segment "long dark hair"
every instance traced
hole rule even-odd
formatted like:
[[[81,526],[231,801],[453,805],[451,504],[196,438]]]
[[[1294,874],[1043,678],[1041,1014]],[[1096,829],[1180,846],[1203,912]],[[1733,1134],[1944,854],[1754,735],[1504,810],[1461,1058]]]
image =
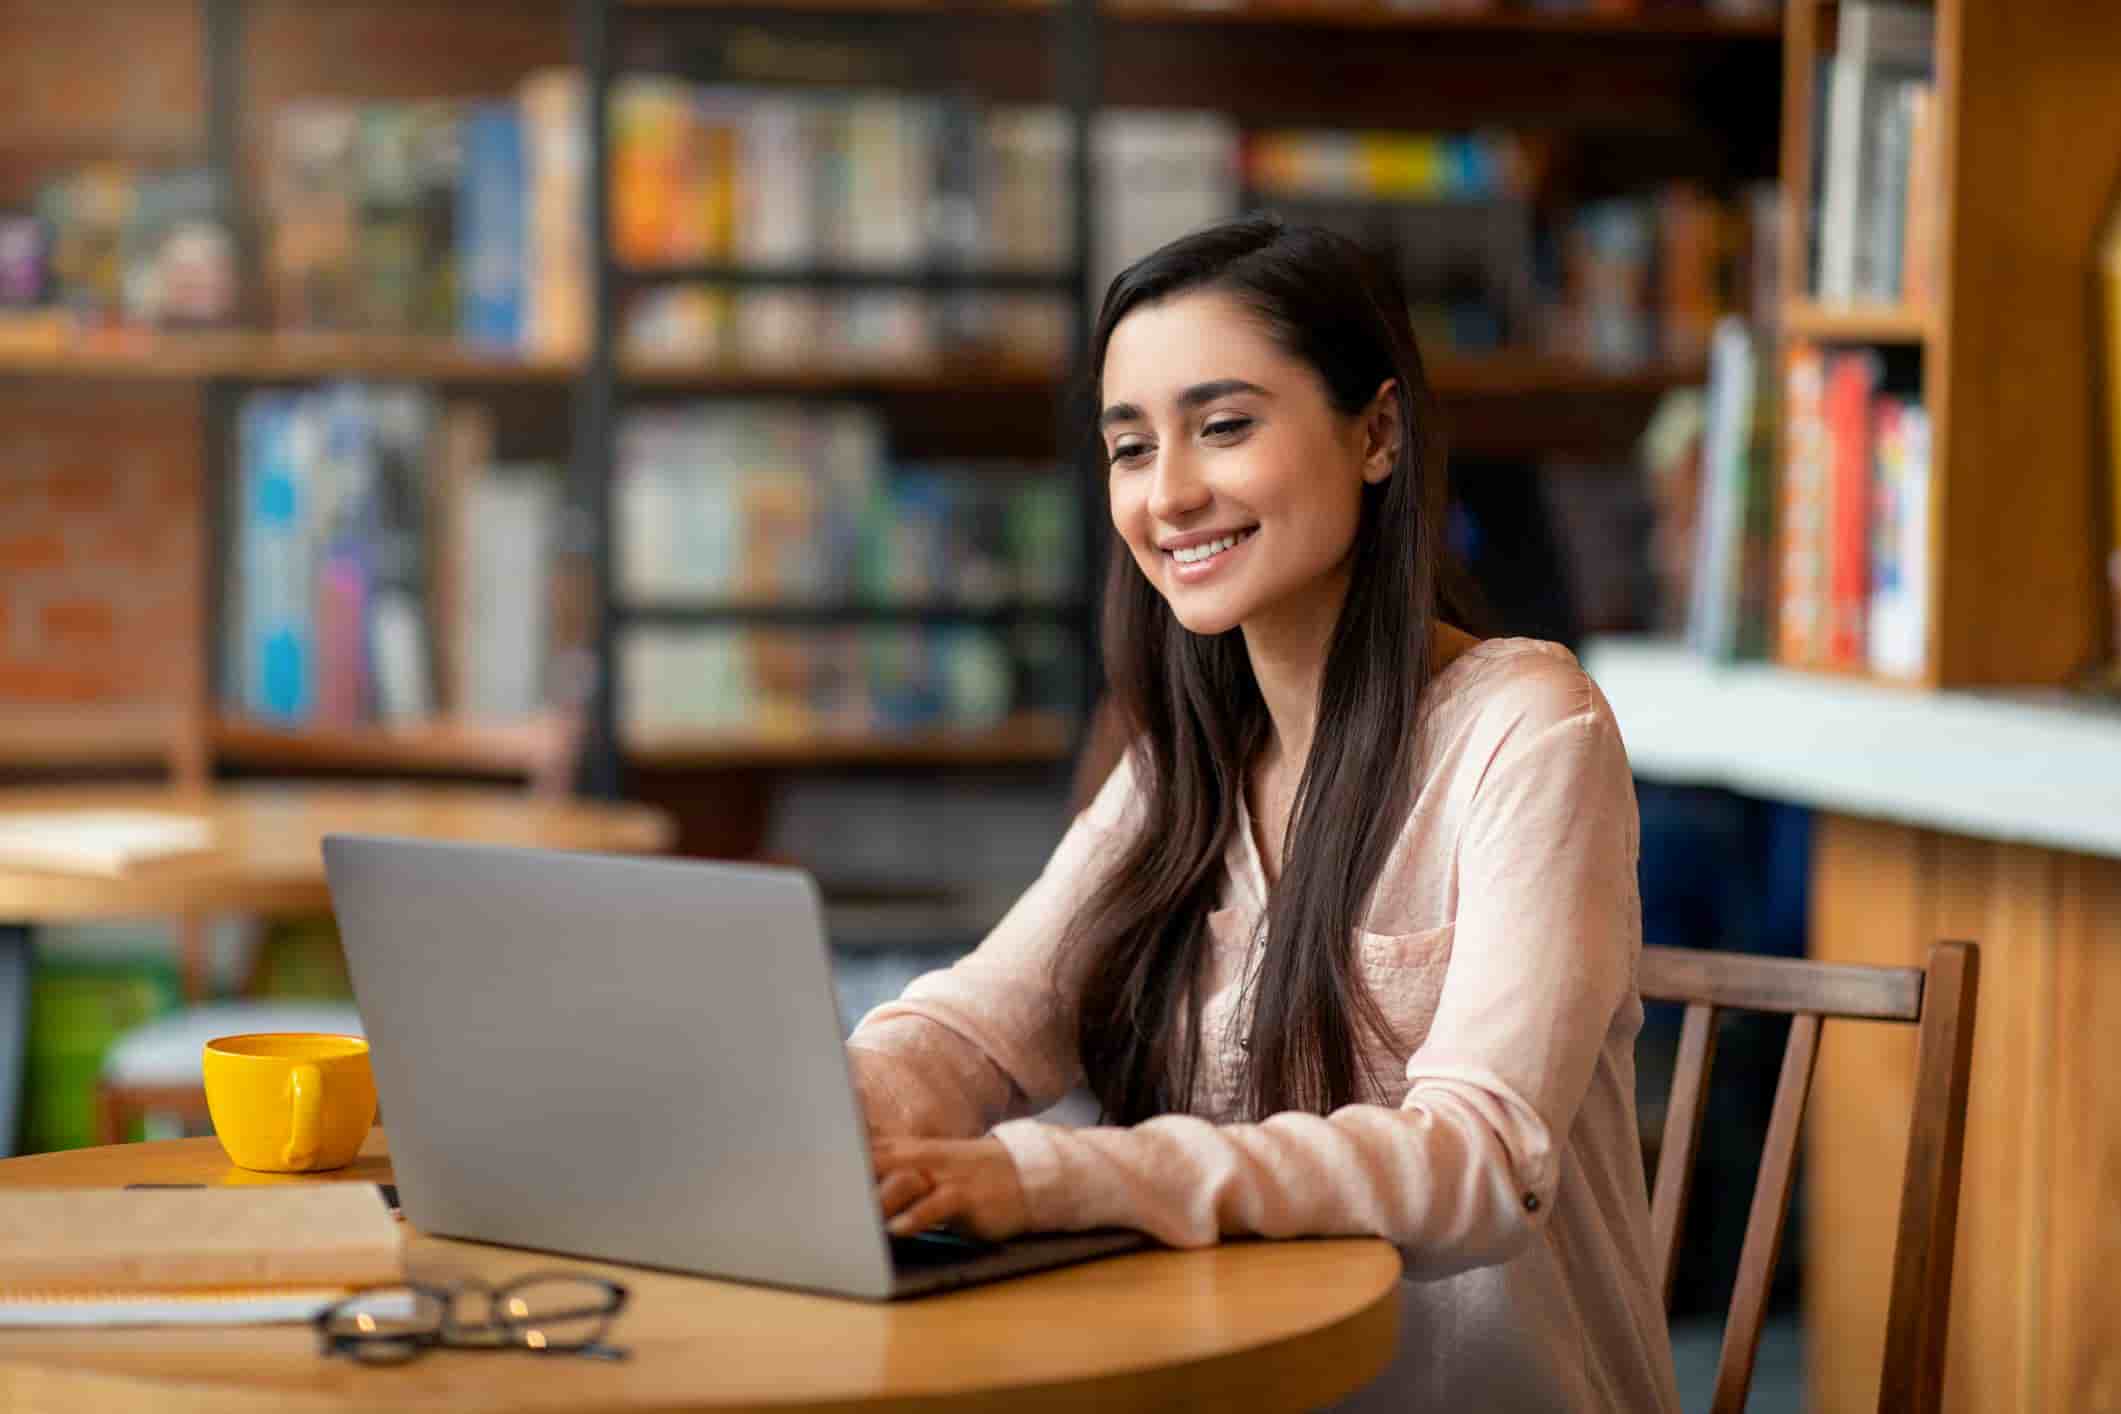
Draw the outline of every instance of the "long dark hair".
[[[1399,279],[1389,263],[1352,241],[1327,231],[1254,216],[1217,225],[1168,244],[1122,272],[1110,287],[1095,331],[1090,374],[1094,397],[1114,329],[1136,308],[1184,293],[1214,291],[1237,298],[1286,352],[1317,371],[1332,406],[1345,416],[1363,412],[1387,379],[1396,381],[1402,444],[1389,478],[1364,488],[1346,599],[1327,649],[1314,739],[1295,794],[1278,884],[1272,892],[1250,1031],[1243,1103],[1254,1118],[1290,1109],[1322,1113],[1365,1096],[1356,1047],[1358,1025],[1388,1038],[1391,1029],[1357,969],[1352,937],[1411,801],[1418,702],[1432,672],[1431,619],[1464,623],[1463,603],[1443,582],[1445,486],[1441,437]],[[1108,1122],[1129,1123],[1189,1108],[1195,1088],[1206,928],[1249,768],[1268,742],[1272,726],[1239,629],[1207,637],[1186,631],[1124,549],[1114,548],[1103,592],[1103,642],[1110,701],[1122,724],[1146,822],[1076,914],[1061,956],[1080,970],[1077,1038],[1089,1083]]]

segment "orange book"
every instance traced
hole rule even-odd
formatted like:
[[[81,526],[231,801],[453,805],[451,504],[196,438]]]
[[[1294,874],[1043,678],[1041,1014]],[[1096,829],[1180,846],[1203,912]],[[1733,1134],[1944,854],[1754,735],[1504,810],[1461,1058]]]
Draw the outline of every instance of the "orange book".
[[[1837,354],[1830,360],[1826,377],[1825,411],[1830,449],[1827,512],[1827,658],[1834,666],[1861,667],[1867,662],[1867,624],[1870,593],[1870,510],[1873,497],[1871,411],[1879,377],[1878,358],[1867,350]]]
[[[1778,660],[1790,666],[1813,666],[1826,660],[1826,518],[1829,453],[1825,420],[1825,359],[1818,347],[1792,341],[1785,358],[1784,443],[1779,523],[1780,569],[1776,615]]]

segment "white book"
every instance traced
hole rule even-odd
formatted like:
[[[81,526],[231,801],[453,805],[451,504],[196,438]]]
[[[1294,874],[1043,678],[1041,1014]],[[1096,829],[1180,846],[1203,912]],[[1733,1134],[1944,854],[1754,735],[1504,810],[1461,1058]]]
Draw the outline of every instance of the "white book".
[[[464,709],[475,720],[518,720],[544,709],[552,550],[559,508],[557,479],[547,467],[494,467],[469,489],[464,529],[468,540],[465,556],[467,601],[460,620],[465,627],[469,678]]]
[[[1818,215],[1820,252],[1816,294],[1823,301],[1849,301],[1858,295],[1859,244],[1867,202],[1876,199],[1874,184],[1866,183],[1867,128],[1879,119],[1881,98],[1895,78],[1928,78],[1933,68],[1934,11],[1928,6],[1872,0],[1853,0],[1840,11],[1837,52],[1830,67],[1823,195]]]
[[[1702,505],[1696,517],[1697,542],[1687,623],[1687,641],[1694,652],[1715,658],[1729,658],[1735,646],[1738,586],[1737,556],[1744,515],[1745,460],[1750,450],[1758,367],[1751,332],[1742,320],[1727,316],[1716,325],[1710,353],[1710,388],[1703,444]]]
[[[211,822],[202,817],[142,810],[103,809],[99,810],[58,810],[12,813],[0,819],[0,861],[13,866],[117,876],[146,861],[212,850],[215,841]]]
[[[0,1327],[120,1327],[304,1323],[351,1292],[347,1287],[310,1288],[238,1288],[222,1290],[143,1291],[123,1289],[76,1291],[0,1290]],[[368,1300],[374,1314],[412,1315],[413,1299],[409,1293],[385,1293]]]

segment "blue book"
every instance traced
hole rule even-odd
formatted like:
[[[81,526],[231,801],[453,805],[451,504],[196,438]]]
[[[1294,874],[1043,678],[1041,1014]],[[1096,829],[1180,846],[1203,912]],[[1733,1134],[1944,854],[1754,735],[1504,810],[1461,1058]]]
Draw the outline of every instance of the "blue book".
[[[242,407],[240,427],[243,485],[239,557],[242,639],[239,657],[240,702],[248,712],[269,720],[298,725],[311,717],[315,694],[313,597],[314,573],[301,399],[294,395],[270,393],[252,396]]]
[[[461,334],[469,340],[512,349],[524,339],[528,306],[526,247],[527,210],[526,159],[522,119],[512,103],[487,103],[474,106],[463,121],[457,231]]]

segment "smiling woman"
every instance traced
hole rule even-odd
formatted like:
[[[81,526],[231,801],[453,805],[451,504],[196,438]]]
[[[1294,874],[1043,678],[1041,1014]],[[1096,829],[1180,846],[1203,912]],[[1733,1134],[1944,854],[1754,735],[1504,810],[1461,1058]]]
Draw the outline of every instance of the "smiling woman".
[[[1133,1226],[1178,1246],[1231,1235],[1381,1234],[1399,1244],[1407,1267],[1399,1361],[1357,1401],[1380,1408],[1667,1411],[1677,1407],[1669,1343],[1650,1267],[1648,1207],[1634,1112],[1637,821],[1631,779],[1610,709],[1565,648],[1531,640],[1475,640],[1465,631],[1443,562],[1443,452],[1403,293],[1388,266],[1343,237],[1257,218],[1210,228],[1165,247],[1118,276],[1092,347],[1111,516],[1128,554],[1113,557],[1104,593],[1106,671],[1129,750],[1033,886],[973,954],[870,1014],[848,1042],[885,1209],[900,1232],[947,1222],[993,1238],[1028,1230]],[[1100,1101],[1100,1126],[1072,1130],[1030,1119],[1082,1081]]]

